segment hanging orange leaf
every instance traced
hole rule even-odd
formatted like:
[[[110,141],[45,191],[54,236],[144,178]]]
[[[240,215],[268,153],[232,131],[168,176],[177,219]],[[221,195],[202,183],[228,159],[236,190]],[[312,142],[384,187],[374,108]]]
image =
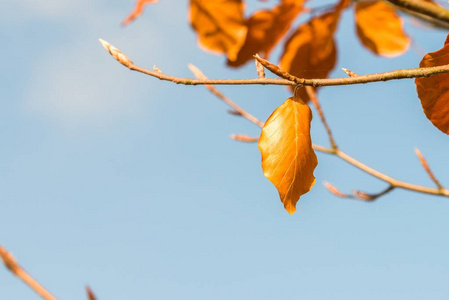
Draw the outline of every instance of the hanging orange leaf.
[[[339,10],[313,18],[311,21],[300,26],[289,39],[286,43],[280,62],[280,67],[295,76],[305,78],[326,78],[335,65],[336,61],[336,48],[333,36],[336,29],[340,14]],[[309,98],[304,88],[298,88],[297,93],[302,100],[307,102]]]
[[[273,112],[264,125],[259,141],[259,147],[262,157],[262,167],[264,175],[275,185],[286,210],[292,215],[295,211],[297,202],[301,196],[309,191],[315,182],[315,178],[312,173],[317,165],[317,159],[312,147],[310,135],[310,123],[312,119],[312,115],[309,106],[301,101],[289,98]]]
[[[410,47],[410,38],[404,33],[402,19],[397,15],[394,8],[390,5],[382,1],[369,1],[367,2],[357,2],[355,6],[355,18],[358,36],[363,45],[375,54],[387,57],[392,57],[401,55]]]
[[[272,50],[289,29],[292,23],[302,10],[304,0],[298,1],[284,1],[282,2],[271,10],[262,10],[255,13],[246,21],[248,28],[248,30],[245,42],[242,48],[241,48],[235,61],[228,61],[228,65],[236,67],[242,65],[253,58],[254,54],[258,53],[267,58]]]
[[[220,53],[225,53],[230,61],[234,61],[237,57],[238,52],[244,43],[247,31],[243,15],[244,9],[244,3],[240,0],[191,0],[189,18],[192,26],[198,34],[199,44],[207,50]]]
[[[127,25],[142,14],[143,12],[144,7],[148,4],[152,3],[156,3],[159,1],[157,0],[137,0],[134,10],[128,15],[126,19],[122,21],[122,25]]]
[[[440,130],[449,135],[449,74],[444,74],[435,75],[428,77],[416,78],[415,83],[417,87],[418,96],[421,102],[424,112],[429,120]],[[429,53],[424,56],[420,63],[420,67],[431,67],[445,65],[449,64],[449,35],[448,35],[443,48],[435,52]]]

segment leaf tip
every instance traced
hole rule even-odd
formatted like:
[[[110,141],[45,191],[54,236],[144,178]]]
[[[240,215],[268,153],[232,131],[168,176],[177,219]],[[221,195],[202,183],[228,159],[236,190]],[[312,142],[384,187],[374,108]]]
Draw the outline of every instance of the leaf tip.
[[[295,213],[296,209],[295,205],[294,205],[290,203],[286,203],[284,206],[287,211],[290,215],[293,215]]]
[[[109,49],[111,46],[111,44],[104,40],[100,38],[99,37],[99,41],[105,49],[109,51]]]

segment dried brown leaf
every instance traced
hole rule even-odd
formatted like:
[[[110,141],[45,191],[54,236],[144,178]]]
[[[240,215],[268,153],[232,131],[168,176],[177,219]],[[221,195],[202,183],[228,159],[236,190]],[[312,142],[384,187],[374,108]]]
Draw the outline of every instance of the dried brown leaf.
[[[137,0],[134,10],[128,15],[126,19],[122,21],[122,25],[127,25],[130,23],[142,14],[145,6],[148,4],[156,3],[159,1],[157,0]]]
[[[449,135],[449,74],[440,74],[427,77],[416,78],[415,83],[417,87],[417,92],[423,108],[424,112],[429,120],[440,130]],[[439,66],[449,64],[449,34],[444,45],[440,50],[426,54],[420,62],[420,67],[428,67]]]
[[[410,47],[410,40],[403,30],[403,21],[396,13],[394,7],[382,1],[364,1],[362,2],[357,2],[355,6],[355,19],[358,37],[364,46],[375,54],[387,57],[392,57],[401,55]]]
[[[317,165],[317,159],[312,147],[310,135],[310,123],[312,119],[312,115],[309,106],[302,101],[298,101],[292,98],[288,98],[285,102],[274,111],[265,123],[259,141],[259,146],[262,156],[262,167],[264,175],[275,185],[286,210],[292,215],[295,211],[297,202],[301,196],[309,191],[315,182],[315,178],[312,173]]]

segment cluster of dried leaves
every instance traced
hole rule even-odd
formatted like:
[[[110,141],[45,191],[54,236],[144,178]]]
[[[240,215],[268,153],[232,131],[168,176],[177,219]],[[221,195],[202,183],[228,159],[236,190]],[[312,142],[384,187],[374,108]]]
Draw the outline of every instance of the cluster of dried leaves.
[[[347,9],[353,9],[357,36],[364,47],[376,55],[387,57],[402,55],[410,47],[410,40],[403,28],[403,21],[393,6],[383,1],[361,1],[339,0],[333,5],[321,10],[311,10],[305,6],[306,0],[281,0],[271,8],[254,12],[249,17],[245,17],[245,4],[243,0],[190,0],[189,21],[198,36],[199,45],[205,50],[226,55],[228,67],[240,67],[252,59],[256,53],[268,58],[274,48],[286,37],[278,66],[294,76],[302,78],[326,78],[335,66],[337,58],[337,49],[334,36],[343,11]],[[291,214],[296,210],[295,206],[300,197],[311,189],[315,181],[313,174],[317,161],[310,138],[310,124],[312,116],[307,103],[310,99],[305,87],[297,87],[293,97],[288,99],[272,113],[263,127],[258,146],[262,155],[262,166],[264,174],[277,188],[286,210]],[[449,133],[449,106],[447,101],[449,86],[449,75],[443,74],[425,78],[417,78],[416,83],[419,96],[426,115],[435,126],[445,133]],[[445,47],[424,57],[420,66],[425,67],[449,64],[449,46],[446,41]],[[144,6],[158,0],[138,0],[135,9],[123,23],[127,24],[141,14]],[[293,25],[298,16],[305,13],[309,14],[309,19],[295,28]],[[351,76],[358,76],[353,73],[347,73]]]

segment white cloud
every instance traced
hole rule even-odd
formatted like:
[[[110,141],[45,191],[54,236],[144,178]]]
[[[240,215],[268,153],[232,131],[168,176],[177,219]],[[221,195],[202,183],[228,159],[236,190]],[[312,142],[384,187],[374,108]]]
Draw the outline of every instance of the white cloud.
[[[111,21],[112,15],[90,7],[87,1],[72,2],[66,6],[55,1],[43,1],[21,0],[21,5],[28,5],[41,12],[43,16],[60,18],[66,16],[63,27],[69,38],[64,40],[55,40],[55,44],[48,44],[39,59],[31,67],[31,77],[23,101],[25,110],[66,127],[73,128],[79,128],[95,126],[103,126],[119,120],[130,119],[141,116],[147,112],[148,100],[141,98],[148,86],[144,86],[136,80],[132,73],[114,61],[98,42],[100,32],[109,33],[109,36],[118,42],[124,33],[119,27],[120,17],[117,15],[113,16],[115,23],[112,32],[108,25]]]
[[[145,24],[124,29],[119,27],[120,22],[127,12],[114,9],[114,5],[108,8],[108,2],[94,2],[86,0],[60,2],[53,0],[36,1],[32,0],[20,0],[15,4],[38,13],[32,17],[43,20],[47,25],[43,28],[48,28],[48,22],[54,22],[60,36],[61,30],[68,35],[64,38],[39,47],[42,51],[41,56],[26,72],[31,76],[23,99],[24,109],[33,114],[66,127],[77,128],[106,125],[116,121],[148,116],[148,105],[157,110],[157,102],[147,98],[150,93],[155,96],[163,94],[166,86],[153,79],[131,72],[113,60],[98,42],[98,38],[105,38],[123,50],[138,62],[158,63],[164,57],[171,65],[176,64],[171,57],[179,56],[179,49],[173,48],[172,35],[165,30]],[[159,66],[163,69],[173,67],[166,63]],[[31,23],[39,30],[39,22]],[[27,24],[28,20],[22,18],[22,24]],[[153,47],[156,40],[158,47]],[[51,31],[45,34],[52,35]]]

